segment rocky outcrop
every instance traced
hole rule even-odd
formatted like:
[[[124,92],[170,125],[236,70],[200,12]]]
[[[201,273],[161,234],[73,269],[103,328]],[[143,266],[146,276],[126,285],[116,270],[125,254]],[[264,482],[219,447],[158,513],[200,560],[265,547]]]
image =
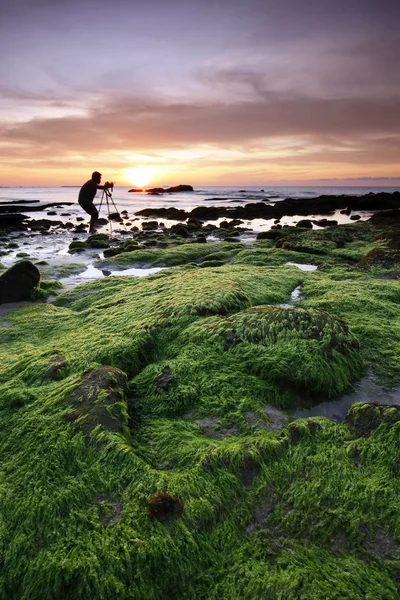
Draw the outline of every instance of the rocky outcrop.
[[[11,302],[17,302],[28,298],[32,291],[40,285],[40,271],[34,264],[27,260],[24,260],[17,263],[0,276],[0,304]]]
[[[151,208],[142,210],[135,214],[139,216],[150,216],[156,218],[167,218],[179,220],[184,220],[191,218],[207,221],[223,218],[251,220],[256,218],[275,219],[285,216],[328,215],[333,213],[337,210],[343,210],[347,213],[353,211],[387,211],[391,211],[391,216],[396,216],[400,211],[396,210],[400,208],[400,192],[388,193],[383,192],[375,194],[371,193],[364,196],[348,196],[344,195],[338,196],[323,195],[316,198],[290,198],[277,202],[273,205],[267,205],[263,202],[256,202],[234,207],[199,206],[188,212],[179,210],[179,217],[174,216],[173,211],[178,209]],[[333,221],[327,220],[317,224],[321,226],[335,225]],[[160,193],[160,188],[156,188],[153,193]],[[170,188],[162,191],[169,191],[174,188]]]
[[[181,184],[181,185],[169,187],[170,188],[163,188],[159,187],[146,189],[147,194],[157,194],[170,193],[189,192],[194,191],[192,186],[184,184]],[[141,191],[143,190],[133,189],[128,191],[132,192],[136,192]]]

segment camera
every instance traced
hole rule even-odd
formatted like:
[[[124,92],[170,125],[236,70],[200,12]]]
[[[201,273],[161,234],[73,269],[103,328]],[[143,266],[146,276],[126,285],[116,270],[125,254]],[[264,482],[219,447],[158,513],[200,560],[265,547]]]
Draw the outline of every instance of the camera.
[[[105,186],[108,190],[109,189],[113,190],[114,186],[114,182],[108,182],[108,180],[105,184]]]

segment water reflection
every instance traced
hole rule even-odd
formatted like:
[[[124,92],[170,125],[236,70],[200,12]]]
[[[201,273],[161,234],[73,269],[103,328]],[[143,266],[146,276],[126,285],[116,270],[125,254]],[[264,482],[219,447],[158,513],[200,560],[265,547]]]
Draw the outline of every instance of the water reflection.
[[[114,272],[104,269],[102,270],[97,268],[90,264],[86,269],[86,270],[78,274],[68,277],[59,279],[60,281],[66,288],[70,288],[82,283],[84,283],[107,276],[130,276],[141,277],[153,274],[158,272],[163,269],[159,267],[149,268],[131,268]]]
[[[400,388],[395,390],[388,390],[378,385],[368,377],[364,377],[359,383],[354,386],[354,392],[346,394],[339,399],[327,401],[321,403],[309,409],[298,409],[290,416],[295,419],[319,416],[323,416],[337,423],[343,422],[351,406],[356,403],[363,402],[369,403],[378,402],[383,404],[396,405],[400,406]]]

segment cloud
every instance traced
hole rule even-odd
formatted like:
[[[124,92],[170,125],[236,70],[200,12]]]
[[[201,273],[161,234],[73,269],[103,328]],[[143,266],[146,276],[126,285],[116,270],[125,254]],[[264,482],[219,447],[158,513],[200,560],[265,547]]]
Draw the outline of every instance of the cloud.
[[[398,152],[396,136],[400,136],[400,96],[377,100],[359,99],[316,99],[304,97],[291,97],[270,93],[264,100],[226,104],[218,103],[205,103],[169,104],[160,102],[131,100],[121,98],[103,106],[92,108],[87,117],[74,116],[52,119],[35,119],[28,122],[4,125],[0,133],[0,140],[7,142],[16,142],[39,147],[50,152],[81,152],[97,149],[110,149],[155,150],[209,144],[219,146],[241,145],[277,137],[306,136],[322,140],[327,136],[346,141],[374,136],[378,138],[387,137],[392,139],[393,152]]]

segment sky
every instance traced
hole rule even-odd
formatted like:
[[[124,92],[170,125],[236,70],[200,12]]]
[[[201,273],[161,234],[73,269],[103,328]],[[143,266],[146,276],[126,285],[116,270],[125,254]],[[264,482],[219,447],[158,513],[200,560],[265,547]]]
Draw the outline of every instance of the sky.
[[[96,170],[120,185],[179,185],[251,185],[312,183],[316,185],[400,185],[400,2],[396,0],[200,0],[16,0],[0,5],[0,185],[80,185]]]

